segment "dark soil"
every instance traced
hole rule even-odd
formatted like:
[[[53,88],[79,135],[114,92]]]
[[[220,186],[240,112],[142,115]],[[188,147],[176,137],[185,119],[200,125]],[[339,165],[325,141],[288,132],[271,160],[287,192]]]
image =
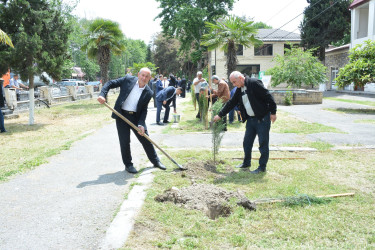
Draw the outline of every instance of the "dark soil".
[[[194,162],[187,165],[188,170],[182,172],[181,176],[189,178],[192,180],[192,185],[190,186],[179,189],[175,187],[167,190],[162,194],[155,197],[155,200],[159,202],[172,202],[179,206],[189,209],[196,209],[205,212],[209,218],[214,219],[221,216],[225,217],[230,215],[232,212],[232,208],[229,202],[233,198],[238,201],[237,204],[249,210],[256,210],[256,205],[245,197],[245,195],[238,192],[229,191],[212,184],[195,183],[196,180],[205,180],[209,178],[219,179],[225,177],[228,173],[234,171],[229,166],[226,173],[222,173],[218,172],[212,161],[207,161],[205,162]]]

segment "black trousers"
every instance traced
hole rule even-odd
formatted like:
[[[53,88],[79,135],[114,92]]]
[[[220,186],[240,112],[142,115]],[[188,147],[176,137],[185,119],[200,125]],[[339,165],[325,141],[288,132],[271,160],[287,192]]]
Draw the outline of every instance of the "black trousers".
[[[132,130],[142,145],[145,151],[148,158],[152,164],[156,164],[159,160],[156,152],[154,147],[151,142],[144,137],[138,134],[138,132],[129,125],[126,122],[119,118],[117,118],[116,123],[118,134],[119,139],[122,158],[124,165],[127,166],[133,165],[132,160],[130,144],[130,130]],[[137,124],[135,114],[131,115],[124,111],[122,111],[122,115],[135,125]],[[146,133],[148,135],[147,130]]]

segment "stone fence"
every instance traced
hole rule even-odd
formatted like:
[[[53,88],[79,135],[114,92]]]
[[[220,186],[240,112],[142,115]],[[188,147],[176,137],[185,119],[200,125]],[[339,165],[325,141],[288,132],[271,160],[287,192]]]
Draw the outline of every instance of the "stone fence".
[[[270,90],[270,91],[277,105],[284,105],[285,103],[285,99],[288,91],[291,91],[293,94],[292,102],[294,105],[315,104],[322,104],[323,96],[323,92],[321,91],[311,90],[298,89],[294,90]]]
[[[61,95],[57,95],[53,94],[53,88],[47,86],[39,87],[39,91],[34,94],[35,100],[35,106],[43,106],[45,103],[49,105],[53,105],[66,102],[70,102],[85,99],[90,99],[97,96],[101,92],[94,92],[94,89],[92,85],[86,85],[84,93],[78,93],[75,86],[66,86],[67,90],[67,93]],[[20,95],[20,100],[17,101],[16,89],[12,88],[4,88],[5,93],[5,98],[8,108],[14,111],[18,111],[27,110],[29,107],[29,91],[23,91]],[[116,89],[113,89],[109,92],[115,93],[119,91]]]

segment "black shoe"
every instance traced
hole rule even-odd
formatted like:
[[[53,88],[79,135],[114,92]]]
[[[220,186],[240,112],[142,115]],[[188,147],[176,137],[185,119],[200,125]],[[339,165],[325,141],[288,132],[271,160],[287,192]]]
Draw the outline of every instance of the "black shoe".
[[[165,125],[161,122],[157,122],[156,124],[162,126],[163,126]]]
[[[196,118],[200,119],[200,115],[196,115]]]
[[[163,123],[166,123],[167,124],[171,122],[167,121],[163,121]]]
[[[251,166],[249,165],[245,165],[242,163],[237,166],[236,167],[236,168],[240,168],[245,169],[243,168],[248,168]]]
[[[138,172],[133,165],[129,165],[131,166],[126,166],[125,169],[127,172],[132,173],[138,173]]]
[[[258,167],[256,170],[252,171],[250,171],[250,173],[255,174],[265,173],[266,171],[266,169],[262,169]]]
[[[6,133],[8,131],[5,130],[3,131],[0,132],[1,133]]]
[[[159,161],[155,163],[154,166],[154,167],[158,168],[162,170],[166,170],[166,167]]]

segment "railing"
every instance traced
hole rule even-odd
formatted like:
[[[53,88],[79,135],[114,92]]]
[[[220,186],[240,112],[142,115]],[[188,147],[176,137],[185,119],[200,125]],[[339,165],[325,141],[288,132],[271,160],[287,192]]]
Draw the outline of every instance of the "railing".
[[[64,102],[69,102],[84,99],[89,99],[98,96],[101,87],[94,90],[94,85],[87,85],[85,86],[80,86],[77,88],[74,86],[43,86],[38,88],[34,93],[35,106],[47,106],[56,104]],[[9,109],[14,110],[23,110],[29,108],[29,91],[25,91],[23,90],[19,92],[19,100],[17,100],[17,96],[16,89],[12,88],[4,88],[5,93],[5,97],[6,103]],[[112,92],[117,93],[119,90],[115,89],[110,91]]]

